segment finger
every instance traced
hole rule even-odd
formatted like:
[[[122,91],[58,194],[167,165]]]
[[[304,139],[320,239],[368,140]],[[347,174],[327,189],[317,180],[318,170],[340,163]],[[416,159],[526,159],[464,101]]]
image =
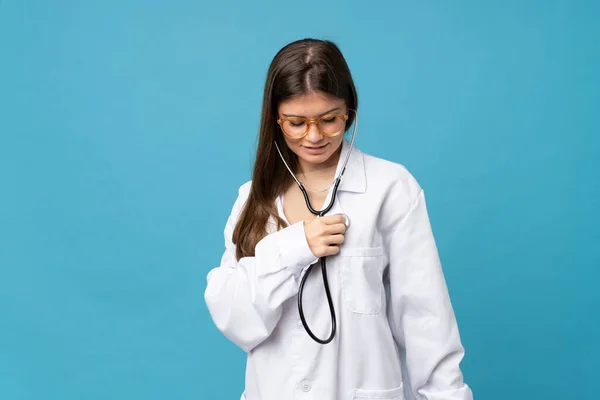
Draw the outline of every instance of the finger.
[[[345,233],[346,229],[346,225],[342,223],[336,223],[338,224],[330,225],[326,226],[325,233],[331,235],[337,234],[341,234]]]
[[[331,245],[323,248],[321,257],[324,257],[334,255],[338,253],[339,253],[339,247],[335,245]]]
[[[339,253],[340,249],[340,247],[338,246],[329,246],[330,253],[328,254],[331,255],[335,255]]]
[[[329,225],[343,223],[346,221],[346,216],[343,214],[333,214],[335,215],[324,216],[319,219],[324,223]]]
[[[338,234],[336,235],[331,235],[325,238],[325,243],[329,245],[338,245],[343,243],[344,241],[344,235]]]

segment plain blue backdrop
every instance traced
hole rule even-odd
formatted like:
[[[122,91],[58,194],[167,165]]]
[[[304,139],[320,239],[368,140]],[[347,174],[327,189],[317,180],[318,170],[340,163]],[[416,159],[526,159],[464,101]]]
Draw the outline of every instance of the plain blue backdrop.
[[[600,98],[599,1],[458,1],[236,2],[111,0],[102,2],[0,0],[0,400],[238,399],[243,388],[245,355],[214,328],[203,300],[207,272],[218,265],[223,247],[223,227],[240,185],[250,178],[265,74],[272,56],[287,42],[308,36],[335,40],[346,55],[358,87],[361,117],[356,145],[364,151],[405,165],[426,189],[430,214],[467,355],[461,367],[477,399],[595,399],[600,391],[600,289],[600,131],[598,121]]]

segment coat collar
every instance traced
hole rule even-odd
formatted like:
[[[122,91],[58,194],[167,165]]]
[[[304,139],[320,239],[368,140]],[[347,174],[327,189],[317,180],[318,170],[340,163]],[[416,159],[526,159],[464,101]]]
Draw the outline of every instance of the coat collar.
[[[341,179],[341,182],[338,188],[338,191],[344,191],[360,193],[366,193],[366,175],[364,163],[364,154],[354,146],[353,147],[344,174]],[[350,151],[350,143],[348,140],[344,139],[342,143],[342,148],[336,170],[336,177],[338,176],[349,151]]]
[[[364,162],[364,154],[354,146],[352,149],[344,174],[341,179],[341,183],[338,187],[338,192],[342,191],[358,193],[366,193],[366,174]],[[339,174],[344,162],[345,158],[350,150],[350,143],[345,138],[342,144],[342,148],[336,169],[336,178]],[[280,216],[287,222],[283,208],[283,192],[276,198],[276,205]],[[344,213],[338,200],[333,205],[331,212],[336,213]],[[271,216],[270,221],[269,229],[273,230],[277,230],[277,224]],[[324,204],[328,204],[333,191],[329,190]]]

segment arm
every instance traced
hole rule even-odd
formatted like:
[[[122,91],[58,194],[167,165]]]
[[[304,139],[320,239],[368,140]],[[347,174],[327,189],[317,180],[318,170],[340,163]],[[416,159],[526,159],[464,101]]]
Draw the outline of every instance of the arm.
[[[217,328],[229,339],[245,351],[249,352],[268,337],[273,331],[281,316],[281,306],[284,301],[297,293],[300,274],[305,267],[317,261],[309,248],[304,231],[303,222],[299,222],[286,228],[268,235],[257,244],[254,257],[246,257],[236,261],[236,248],[232,241],[232,234],[238,217],[246,197],[240,192],[224,229],[225,249],[220,265],[209,272],[207,278],[207,286],[204,297],[210,314]]]
[[[463,377],[459,366],[464,354],[454,313],[449,296],[428,216],[424,194],[421,189],[411,205],[408,212],[396,227],[390,242],[390,265],[389,269],[390,299],[390,323],[396,340],[405,353],[408,379],[413,397],[418,400],[471,400],[473,396],[471,390],[463,381]]]

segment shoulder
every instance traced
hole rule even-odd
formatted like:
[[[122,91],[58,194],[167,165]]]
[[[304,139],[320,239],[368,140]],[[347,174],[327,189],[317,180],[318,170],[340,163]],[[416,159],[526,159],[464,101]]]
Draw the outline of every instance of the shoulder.
[[[423,191],[421,186],[415,177],[407,167],[401,163],[375,156],[371,154],[362,153],[366,182],[366,201],[375,205],[378,213],[377,222],[381,231],[385,237],[389,236],[409,213],[420,200]]]
[[[237,192],[237,196],[234,207],[238,209],[238,212],[243,207],[247,200],[250,194],[252,184],[252,180],[250,180],[245,182],[238,186]]]
[[[363,152],[361,152],[364,164],[367,186],[371,189],[387,196],[397,196],[402,197],[410,202],[418,197],[422,189],[418,181],[408,168],[403,164]]]
[[[249,196],[251,187],[251,180],[243,183],[237,187],[237,196],[236,196],[232,206],[231,206],[225,229],[226,237],[230,238],[236,224],[240,216],[244,206]]]
[[[237,194],[234,201],[232,207],[231,205],[229,220],[237,220],[250,194],[251,186],[252,182],[251,180],[243,183],[237,186]]]
[[[245,182],[238,187],[238,200],[240,199],[244,202],[248,197],[250,193],[252,182],[252,180],[250,180]]]

